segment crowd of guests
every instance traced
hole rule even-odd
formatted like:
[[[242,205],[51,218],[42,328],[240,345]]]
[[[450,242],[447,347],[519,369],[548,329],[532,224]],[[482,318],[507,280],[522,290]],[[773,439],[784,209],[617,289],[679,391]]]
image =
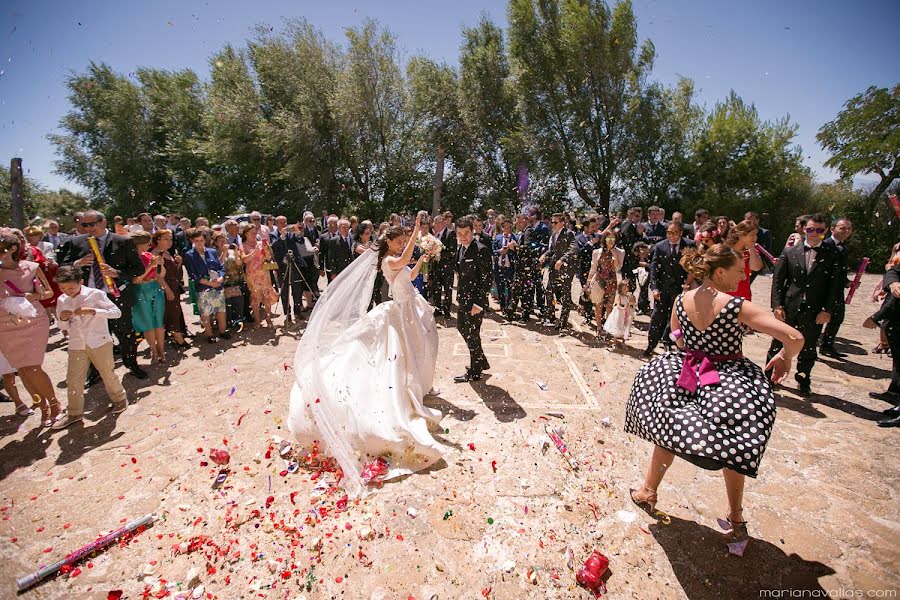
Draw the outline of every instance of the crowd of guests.
[[[280,303],[287,327],[306,318],[325,287],[393,225],[403,227],[407,236],[436,239],[441,250],[413,283],[432,305],[438,318],[450,318],[455,277],[459,260],[454,214],[419,212],[419,230],[415,232],[410,219],[393,213],[384,223],[305,212],[299,222],[254,212],[210,226],[209,219],[143,214],[109,223],[102,213],[92,210],[74,214],[75,231],[64,234],[52,219],[40,227],[0,230],[0,367],[6,391],[22,417],[33,412],[15,388],[17,374],[48,427],[63,428],[81,419],[84,388],[102,380],[117,412],[127,407],[124,391],[112,368],[116,352],[130,375],[144,380],[148,375],[138,361],[137,345],[147,342],[150,365],[167,365],[167,347],[180,350],[191,346],[183,308],[185,292],[202,325],[205,342],[215,344],[252,327],[274,331],[273,317]],[[561,333],[568,329],[573,311],[595,327],[600,342],[617,348],[629,338],[636,314],[651,316],[645,357],[651,357],[659,344],[671,349],[671,314],[679,295],[702,284],[682,266],[685,251],[723,244],[741,256],[744,275],[729,294],[751,300],[751,280],[764,273],[773,275],[771,306],[775,317],[802,332],[805,342],[797,358],[796,383],[801,396],[812,393],[811,374],[819,353],[834,358],[844,357],[833,345],[844,317],[845,292],[859,260],[849,242],[853,226],[845,217],[830,223],[821,215],[802,215],[784,246],[778,247],[755,213],[747,212],[739,222],[698,209],[689,224],[678,211],[667,220],[663,209],[651,205],[645,217],[642,207],[631,207],[621,215],[586,214],[579,219],[564,213],[545,214],[538,206],[508,217],[489,208],[484,215],[470,215],[475,243],[488,249],[493,259],[493,297],[503,318],[511,322],[536,321]],[[899,256],[895,251],[884,282],[873,297],[884,305],[865,325],[882,329],[878,351],[893,353],[895,363],[890,389],[874,396],[893,404],[882,424],[897,426],[900,385],[897,368],[899,337],[894,300],[900,296]],[[62,413],[50,381],[41,367],[53,320],[68,338],[67,410]],[[389,300],[387,282],[378,277],[372,303]],[[417,246],[410,263],[416,264],[428,244]],[[775,356],[782,346],[773,341],[769,356]],[[577,279],[582,293],[573,295],[573,280]]]

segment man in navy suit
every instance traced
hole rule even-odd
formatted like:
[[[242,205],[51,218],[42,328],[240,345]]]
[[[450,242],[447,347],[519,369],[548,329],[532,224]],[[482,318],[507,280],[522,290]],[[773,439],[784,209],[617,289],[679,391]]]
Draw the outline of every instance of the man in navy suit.
[[[660,341],[668,335],[671,314],[676,298],[683,290],[687,274],[680,264],[680,259],[685,248],[694,246],[693,242],[682,238],[683,228],[680,222],[670,222],[666,229],[666,239],[657,243],[651,252],[649,282],[649,286],[654,298],[654,304],[648,336],[648,346],[644,353],[644,357],[650,357]]]
[[[647,243],[652,246],[666,238],[666,224],[661,220],[662,210],[656,206],[652,206],[648,208],[648,220],[644,225],[644,238]]]
[[[498,298],[502,311],[508,320],[512,320],[514,307],[512,300],[512,287],[515,271],[516,254],[515,250],[519,239],[512,232],[512,222],[508,219],[503,221],[501,227],[502,233],[496,234],[493,240],[493,251],[495,258],[494,274],[498,292]]]
[[[771,303],[775,316],[800,331],[804,337],[804,346],[797,358],[797,369],[795,377],[800,395],[806,396],[811,393],[810,373],[817,357],[816,346],[823,327],[839,309],[839,304],[843,303],[843,291],[846,280],[844,258],[834,245],[823,244],[828,229],[824,215],[816,214],[808,217],[805,227],[804,241],[784,249],[775,266],[771,294]],[[781,349],[781,344],[774,340],[769,348],[768,361]]]

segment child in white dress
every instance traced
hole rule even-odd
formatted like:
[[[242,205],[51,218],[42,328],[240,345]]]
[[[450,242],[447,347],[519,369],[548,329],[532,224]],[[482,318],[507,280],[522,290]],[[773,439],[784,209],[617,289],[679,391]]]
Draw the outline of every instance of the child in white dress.
[[[630,331],[635,315],[636,300],[633,293],[629,289],[628,281],[623,281],[618,285],[615,303],[603,327],[604,331],[614,339],[614,343],[617,345],[630,337]]]

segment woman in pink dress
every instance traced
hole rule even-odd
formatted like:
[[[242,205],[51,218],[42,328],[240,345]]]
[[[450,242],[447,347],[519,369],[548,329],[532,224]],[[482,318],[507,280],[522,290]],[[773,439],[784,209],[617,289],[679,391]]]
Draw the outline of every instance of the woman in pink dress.
[[[3,230],[0,234],[0,350],[22,379],[25,386],[41,410],[41,421],[46,426],[50,426],[59,414],[60,408],[51,382],[42,366],[49,336],[49,318],[39,302],[52,296],[51,287],[36,262],[20,260],[22,244],[19,238],[9,230]]]
[[[728,236],[724,243],[736,251],[743,258],[745,278],[739,282],[737,289],[728,293],[732,296],[739,297],[752,301],[750,274],[759,271],[763,265],[761,258],[756,248],[756,243],[758,228],[750,221],[744,220],[730,228]]]
[[[259,241],[257,236],[258,230],[255,225],[245,225],[241,231],[243,258],[246,274],[246,282],[249,290],[251,307],[255,328],[260,327],[260,304],[262,307],[266,322],[269,328],[274,327],[271,315],[271,308],[278,300],[278,296],[272,284],[269,272],[264,266],[271,258],[271,250],[265,241]]]

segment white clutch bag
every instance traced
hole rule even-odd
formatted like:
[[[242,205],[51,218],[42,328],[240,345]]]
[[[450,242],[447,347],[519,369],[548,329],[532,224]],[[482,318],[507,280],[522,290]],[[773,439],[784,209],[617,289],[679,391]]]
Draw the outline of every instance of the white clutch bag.
[[[10,296],[12,297],[7,297],[0,301],[0,306],[9,313],[18,317],[25,318],[33,318],[37,317],[37,312],[33,304],[21,296]]]

